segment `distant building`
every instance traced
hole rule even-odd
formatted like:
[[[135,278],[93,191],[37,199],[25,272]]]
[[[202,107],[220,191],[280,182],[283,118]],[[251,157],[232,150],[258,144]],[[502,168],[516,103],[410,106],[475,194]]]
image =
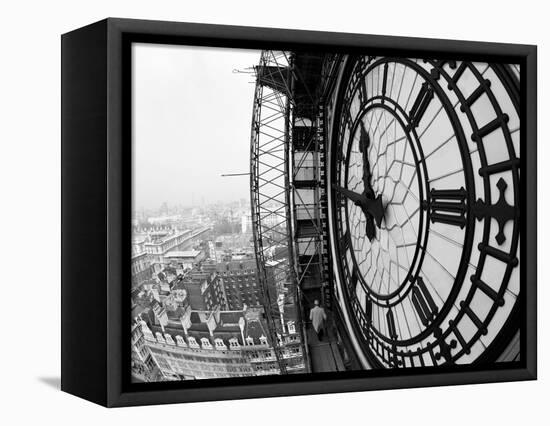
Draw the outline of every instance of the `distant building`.
[[[182,219],[181,215],[165,215],[167,216],[154,217],[150,217],[146,220],[152,225],[176,226]]]
[[[190,272],[187,276],[174,285],[173,290],[186,289],[188,302],[192,309],[199,310],[212,310],[216,308],[227,309],[227,301],[223,281],[219,275],[214,272],[202,271],[195,270]]]
[[[181,250],[187,248],[190,244],[189,238],[191,231],[186,229],[185,231],[177,232],[155,239],[144,244],[145,250],[149,255],[152,264],[159,265],[159,267],[165,263],[164,255],[171,250]]]
[[[252,224],[251,213],[248,213],[241,216],[241,232],[244,234],[248,232],[252,232]]]
[[[148,253],[150,261],[156,272],[160,271],[166,262],[165,255],[171,251],[183,251],[189,249],[197,239],[210,231],[210,227],[203,227],[196,230],[190,230],[178,231],[172,230],[170,234],[160,236],[157,238],[153,238],[144,244],[145,251]]]
[[[212,240],[209,240],[207,244],[207,256],[215,262],[217,261],[217,255],[214,243]]]
[[[167,252],[164,256],[165,264],[174,267],[178,271],[182,272],[186,269],[191,269],[199,265],[202,260],[205,259],[205,252],[199,250],[174,251]]]
[[[147,240],[145,236],[138,236],[134,235],[132,238],[132,256],[135,255],[145,252],[145,248],[144,245],[146,241]]]
[[[146,252],[142,252],[138,254],[134,254],[131,258],[131,277],[132,287],[137,287],[146,281],[150,279],[152,275],[152,271],[150,262],[148,256]]]

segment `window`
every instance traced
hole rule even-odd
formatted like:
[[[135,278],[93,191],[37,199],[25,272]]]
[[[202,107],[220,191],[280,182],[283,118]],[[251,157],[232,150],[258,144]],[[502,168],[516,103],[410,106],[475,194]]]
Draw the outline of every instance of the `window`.
[[[296,333],[295,324],[293,321],[289,321],[287,324],[289,332],[293,334]]]
[[[227,349],[226,345],[225,344],[222,339],[218,338],[214,340],[216,341],[215,342],[216,348],[221,349]]]

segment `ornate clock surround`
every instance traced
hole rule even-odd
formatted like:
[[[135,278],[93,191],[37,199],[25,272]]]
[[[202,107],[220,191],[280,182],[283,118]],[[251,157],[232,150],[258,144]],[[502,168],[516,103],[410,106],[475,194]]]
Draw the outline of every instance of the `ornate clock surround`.
[[[488,256],[499,257],[506,265],[506,273],[499,291],[490,293],[495,301],[490,313],[483,322],[477,317],[478,335],[486,334],[484,322],[489,321],[503,301],[501,293],[505,291],[512,269],[518,265],[518,257],[513,255],[519,246],[519,173],[520,161],[514,150],[511,134],[507,126],[509,117],[501,111],[495,97],[491,96],[490,85],[469,62],[441,61],[423,60],[431,66],[431,70],[415,66],[430,86],[426,91],[426,97],[437,95],[452,118],[451,122],[461,146],[461,153],[463,160],[468,154],[467,137],[477,143],[483,163],[477,172],[484,180],[485,199],[491,200],[490,176],[500,170],[510,170],[515,187],[513,207],[507,204],[503,195],[507,185],[498,180],[497,186],[501,196],[498,201],[486,202],[473,190],[466,190],[464,196],[468,214],[465,218],[465,240],[463,258],[468,259],[472,248],[473,230],[477,221],[488,218],[483,227],[483,242],[478,245],[482,257],[481,266]],[[460,357],[461,352],[467,353],[475,338],[467,342],[457,333],[452,321],[449,321],[449,328],[442,330],[439,326],[459,293],[462,281],[469,278],[473,284],[468,296],[460,304],[461,310],[456,318],[456,323],[465,315],[473,317],[469,305],[476,289],[490,292],[476,275],[468,277],[465,262],[461,261],[462,269],[457,275],[456,282],[445,304],[438,313],[438,321],[433,321],[423,334],[433,336],[435,340],[428,348],[434,365],[450,364]],[[413,359],[406,365],[405,360],[406,354],[402,352],[386,338],[375,344],[376,350],[368,341],[374,341],[374,332],[358,340],[366,361],[365,365],[370,368],[404,366],[425,366],[420,356],[415,364]],[[352,72],[357,60],[348,60],[341,75],[336,102],[334,124],[329,138],[332,143],[328,155],[327,174],[331,183],[339,173],[334,144],[338,139],[344,125],[340,120],[345,93],[358,84]],[[357,310],[357,301],[346,293],[344,280],[348,281],[353,273],[339,260],[331,263],[344,307],[344,316],[352,333],[362,335],[367,321],[363,318],[354,318],[353,312]],[[482,363],[494,361],[505,346],[518,331],[520,304],[518,299],[498,334],[475,362]],[[506,146],[511,158],[496,164],[487,164],[483,146],[483,138],[499,127],[503,129]],[[363,110],[357,117],[362,117],[378,101],[378,107],[387,109],[399,119],[401,126],[412,135],[408,140],[413,145],[417,142],[414,117],[406,122],[407,112],[395,106],[393,111],[386,106],[392,100],[379,95],[361,106]],[[495,237],[499,245],[499,234],[502,241],[502,229],[507,222],[514,221],[510,254],[496,251],[490,244],[491,220],[498,222],[501,231]],[[504,65],[492,64],[491,68],[501,81],[512,101],[515,110],[519,115],[519,86]],[[488,96],[498,118],[482,127],[477,122],[471,110],[475,103],[484,93]],[[465,114],[472,129],[472,135],[466,135],[453,107],[437,82],[441,78],[457,96],[461,112]],[[332,258],[342,258],[340,239],[335,237],[334,229],[341,216],[341,208],[330,208],[329,229]],[[459,90],[457,82],[466,69],[472,71],[480,82],[478,90],[466,97]],[[465,166],[466,189],[473,187],[474,173],[470,161],[462,161]],[[385,73],[389,61],[410,61],[406,59],[390,58],[371,59],[365,69],[386,62]],[[340,194],[329,190],[329,205],[340,205]],[[420,96],[411,111],[426,108]],[[425,205],[427,227],[430,221],[430,213],[438,214]],[[351,141],[358,125],[357,119],[349,133]],[[385,364],[379,356],[372,355],[374,351],[387,355]],[[445,68],[445,64],[452,69],[457,69],[455,75],[450,75]],[[451,353],[457,346],[461,348],[459,355]],[[349,220],[347,205],[344,219]],[[406,279],[398,291],[407,286]],[[386,76],[382,92],[386,90]],[[417,277],[410,276],[410,283]],[[410,285],[406,292],[412,291]]]

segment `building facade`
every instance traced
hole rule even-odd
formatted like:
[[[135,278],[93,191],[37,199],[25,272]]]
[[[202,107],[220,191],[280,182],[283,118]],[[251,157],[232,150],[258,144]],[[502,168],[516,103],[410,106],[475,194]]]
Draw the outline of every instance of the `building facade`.
[[[262,292],[258,280],[256,262],[255,260],[239,260],[235,261],[221,262],[216,264],[216,271],[223,281],[225,290],[228,309],[233,310],[242,309],[246,306],[260,306],[262,303]]]
[[[169,315],[167,325],[156,324],[146,315],[146,319],[138,318],[134,321],[132,339],[132,349],[135,357],[148,373],[157,370],[164,380],[186,380],[229,377],[239,377],[281,374],[264,318],[263,308],[249,308],[238,311],[196,311],[188,307],[180,317]],[[288,371],[302,372],[305,368],[299,334],[288,332],[279,342]],[[142,373],[133,375],[141,381],[148,376]]]
[[[141,285],[144,282],[150,279],[152,275],[151,263],[146,252],[140,252],[142,253],[134,254],[131,258],[131,273],[132,287],[136,287]]]

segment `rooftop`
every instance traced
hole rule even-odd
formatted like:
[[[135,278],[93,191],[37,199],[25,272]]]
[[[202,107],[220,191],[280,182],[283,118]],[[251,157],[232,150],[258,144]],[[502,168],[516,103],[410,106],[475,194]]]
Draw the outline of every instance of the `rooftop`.
[[[183,258],[187,257],[190,258],[194,258],[198,256],[202,252],[199,250],[189,250],[185,251],[171,251],[165,254],[164,257],[167,258]]]

